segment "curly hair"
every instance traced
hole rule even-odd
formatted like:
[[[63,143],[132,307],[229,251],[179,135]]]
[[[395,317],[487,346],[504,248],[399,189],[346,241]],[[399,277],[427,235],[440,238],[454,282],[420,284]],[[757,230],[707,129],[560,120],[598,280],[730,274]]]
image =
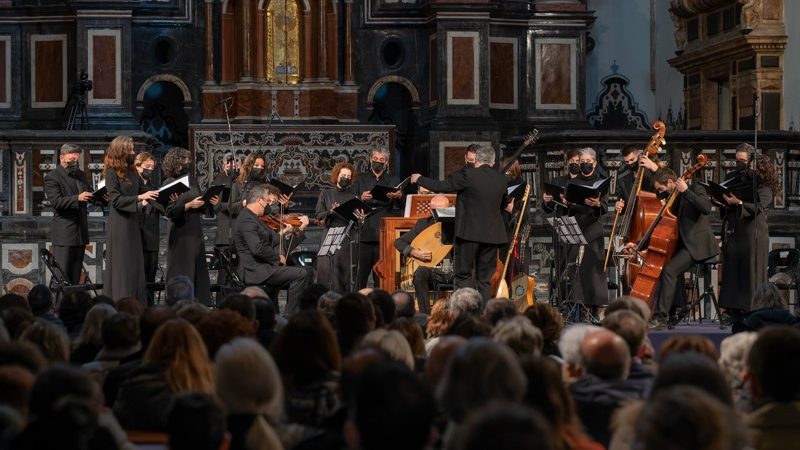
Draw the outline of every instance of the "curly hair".
[[[172,147],[164,157],[162,164],[162,172],[165,179],[174,178],[184,175],[184,172],[190,165],[192,157],[189,151],[180,147]]]
[[[129,136],[122,135],[114,138],[107,148],[104,160],[104,164],[105,170],[114,170],[120,180],[128,181],[127,174],[131,166],[128,162],[128,155],[132,153],[134,149],[133,139]]]
[[[774,193],[778,192],[781,188],[781,182],[775,169],[774,162],[765,156],[759,156],[756,161],[756,169],[759,182],[760,185],[766,186]]]
[[[330,181],[335,185],[337,184],[340,173],[342,169],[349,169],[351,172],[351,179],[354,179],[356,175],[356,171],[355,167],[351,164],[346,162],[340,162],[335,164],[331,172]]]
[[[250,173],[256,161],[260,158],[266,165],[266,159],[263,153],[258,152],[254,152],[249,154],[245,159],[242,164],[239,176],[236,181],[242,185],[249,179]]]

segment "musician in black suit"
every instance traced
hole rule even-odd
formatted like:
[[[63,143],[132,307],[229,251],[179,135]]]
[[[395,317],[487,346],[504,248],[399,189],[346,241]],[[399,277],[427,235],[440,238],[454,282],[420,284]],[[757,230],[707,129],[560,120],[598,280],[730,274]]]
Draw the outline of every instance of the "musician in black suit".
[[[390,152],[386,149],[380,148],[372,151],[370,155],[370,166],[368,171],[359,173],[351,190],[362,199],[373,211],[361,227],[360,236],[356,289],[361,289],[367,286],[369,276],[379,257],[379,235],[380,219],[391,215],[400,207],[402,195],[401,189],[388,194],[389,200],[385,201],[374,199],[370,191],[377,185],[389,187],[397,186],[401,180],[389,173]],[[377,276],[373,274],[373,282],[377,285]]]
[[[283,229],[280,233],[266,227],[259,219],[267,208],[278,201],[280,191],[271,184],[254,184],[248,191],[245,205],[240,212],[235,223],[234,245],[239,257],[238,272],[244,284],[251,285],[260,285],[268,288],[283,289],[288,288],[286,314],[291,315],[299,310],[299,300],[302,292],[314,279],[314,272],[311,268],[287,267],[285,257],[280,251],[282,235],[288,228]]]
[[[139,217],[143,249],[145,280],[149,283],[155,282],[156,274],[158,267],[158,254],[160,247],[160,215],[163,214],[163,209],[159,203],[153,202],[142,208],[142,213]],[[154,171],[157,163],[149,152],[141,152],[136,155],[134,166],[139,176],[140,186],[140,191],[144,192],[158,189],[158,185],[154,179]],[[152,293],[149,293],[148,303],[152,302]]]
[[[77,145],[68,143],[61,146],[59,157],[59,163],[56,168],[45,176],[44,187],[46,197],[54,209],[54,215],[51,222],[50,233],[53,254],[57,263],[62,269],[67,280],[72,284],[79,284],[85,250],[88,240],[88,218],[87,206],[92,197],[84,172],[79,167],[79,160],[82,148]]]
[[[437,192],[457,192],[455,230],[454,264],[455,268],[455,288],[469,287],[472,272],[475,271],[476,287],[485,302],[491,297],[490,287],[492,275],[495,271],[499,247],[508,242],[508,235],[504,226],[501,211],[511,204],[507,195],[507,182],[505,176],[493,167],[495,160],[495,150],[489,146],[482,146],[476,150],[476,161],[475,168],[465,168],[463,172],[456,172],[443,181],[434,180],[417,174],[412,175],[411,181]]]
[[[712,231],[709,217],[712,207],[711,201],[705,189],[698,183],[694,183],[690,186],[671,169],[661,168],[654,175],[654,186],[662,198],[668,197],[676,188],[679,193],[669,209],[677,218],[679,236],[676,254],[664,266],[660,279],[660,284],[651,327],[661,329],[667,326],[670,310],[676,298],[680,298],[683,273],[690,268],[693,263],[707,260],[719,254],[719,249]]]
[[[419,266],[413,274],[413,283],[419,311],[426,314],[430,313],[429,292],[432,283],[447,283],[451,281],[454,273],[438,268]],[[435,223],[435,218],[431,216],[418,219],[413,228],[399,237],[395,242],[395,247],[406,258],[413,258],[425,262],[431,261],[432,253],[429,249],[412,247],[412,243],[416,237],[426,229]],[[437,195],[431,198],[430,205],[430,210],[449,207],[449,200],[444,196]]]
[[[640,170],[645,170],[642,181],[641,190],[648,192],[654,192],[653,181],[652,182],[653,175],[659,168],[657,163],[649,159],[647,155],[643,153],[641,149],[634,145],[630,144],[622,148],[621,153],[624,162],[624,166],[618,173],[616,180],[616,187],[615,194],[618,199],[615,206],[617,211],[621,213],[633,189]]]

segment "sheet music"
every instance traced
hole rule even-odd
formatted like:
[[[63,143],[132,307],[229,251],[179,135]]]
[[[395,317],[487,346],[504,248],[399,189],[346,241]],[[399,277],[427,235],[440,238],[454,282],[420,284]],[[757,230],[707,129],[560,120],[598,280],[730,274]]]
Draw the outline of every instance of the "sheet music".
[[[185,185],[188,189],[190,186],[189,181],[189,177],[190,176],[186,175],[170,183],[165,185],[158,189],[158,192],[161,192],[178,184],[181,183]]]

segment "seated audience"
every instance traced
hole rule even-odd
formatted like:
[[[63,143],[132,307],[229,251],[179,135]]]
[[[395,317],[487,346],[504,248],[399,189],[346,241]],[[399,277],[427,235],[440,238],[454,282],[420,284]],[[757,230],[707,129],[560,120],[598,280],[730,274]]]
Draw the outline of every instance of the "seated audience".
[[[129,358],[136,357],[141,348],[140,341],[138,319],[129,313],[118,313],[102,321],[102,336],[103,346],[94,361],[84,364],[83,367],[101,387],[104,383],[105,377],[108,372],[118,366],[123,362],[128,362]]]
[[[753,331],[757,331],[765,326],[774,325],[793,325],[797,322],[797,318],[789,311],[785,300],[780,290],[772,283],[763,283],[758,287],[753,295],[751,311],[744,320],[743,325],[743,330]],[[734,333],[741,330],[735,329]]]
[[[442,336],[431,350],[426,361],[425,370],[425,376],[431,386],[438,386],[444,374],[446,368],[453,354],[460,348],[466,345],[470,341],[459,336]]]
[[[395,330],[399,332],[405,337],[411,348],[415,361],[415,368],[420,371],[423,370],[426,356],[425,346],[425,342],[422,329],[418,323],[411,318],[403,317],[398,317],[391,323],[387,325],[387,329],[391,330]]]
[[[116,309],[109,305],[102,303],[93,306],[89,309],[80,331],[77,337],[72,344],[72,351],[70,357],[70,362],[77,364],[83,364],[92,361],[103,346],[102,335],[102,325],[104,320],[112,316],[116,313]]]
[[[372,302],[364,295],[356,293],[351,293],[343,296],[337,301],[335,309],[335,327],[342,356],[347,356],[355,347],[364,336],[375,327],[375,313]]]
[[[624,339],[628,346],[631,356],[631,363],[627,380],[631,383],[637,383],[641,385],[642,392],[647,393],[651,386],[655,375],[653,371],[643,365],[639,357],[647,332],[647,322],[642,319],[638,314],[630,310],[620,310],[606,315],[602,323],[603,327],[615,333]]]
[[[144,312],[145,308],[144,304],[135,297],[126,297],[128,298],[119,299],[116,303],[116,307],[117,311],[123,313],[127,313],[131,315],[137,320],[139,319]]]
[[[62,363],[68,363],[70,354],[70,344],[64,328],[43,319],[37,317],[23,332],[20,337],[20,341],[27,341],[32,343],[38,347],[49,364]]]
[[[391,294],[394,302],[397,316],[400,317],[413,318],[416,312],[415,309],[415,305],[413,296],[404,290],[396,290]]]
[[[12,408],[24,418],[28,416],[28,405],[29,395],[35,380],[35,374],[22,366],[12,365],[0,364],[0,405]]]
[[[252,321],[249,321],[237,312],[230,310],[218,310],[210,312],[203,317],[196,327],[204,342],[209,356],[213,356],[221,346],[229,342],[238,337],[254,337],[256,333]]]
[[[494,327],[501,321],[510,319],[517,316],[518,314],[515,304],[506,298],[493,298],[487,302],[482,315],[483,319]]]
[[[166,305],[172,306],[181,301],[195,301],[194,283],[188,276],[182,275],[178,275],[169,279],[166,284],[165,289]]]
[[[481,450],[485,449],[504,450],[529,449],[534,450],[554,450],[558,449],[554,442],[547,423],[538,412],[516,405],[497,405],[482,411],[476,415],[468,422],[457,448],[461,450]]]
[[[565,328],[558,342],[559,353],[563,362],[562,367],[565,382],[570,383],[580,378],[584,375],[585,371],[580,350],[583,339],[590,333],[601,329],[601,327],[585,324],[575,324]]]
[[[415,367],[415,360],[410,345],[403,335],[398,331],[379,328],[366,334],[360,342],[359,346],[364,347],[370,346],[378,349],[385,353],[391,361],[397,362],[405,365],[408,369],[413,371]]]
[[[542,352],[545,355],[559,357],[563,356],[560,352],[558,343],[564,326],[564,322],[557,308],[547,303],[540,303],[538,302],[526,308],[524,314],[531,322],[535,326],[542,332],[544,341]]]
[[[276,312],[272,302],[262,299],[253,299],[253,304],[255,308],[256,315],[256,319],[258,322],[258,328],[256,332],[256,338],[268,351],[277,334],[276,329],[277,322],[276,317]]]
[[[298,304],[299,310],[317,310],[320,299],[328,290],[326,286],[318,283],[314,283],[307,286],[300,295]]]
[[[25,302],[25,308],[14,306],[6,308],[3,310],[0,316],[7,330],[10,339],[18,339],[22,334],[33,322],[35,318],[31,312],[27,304],[27,301],[23,298],[23,302]]]
[[[215,398],[208,394],[194,393],[186,393],[175,396],[167,417],[167,427],[169,450],[227,450],[230,439],[226,432],[226,426],[225,415],[220,405]]]
[[[527,318],[521,316],[518,316],[499,322],[494,328],[492,332],[492,338],[496,341],[506,345],[521,357],[524,356],[537,356],[541,355],[544,341],[541,331],[530,322]]]
[[[376,328],[380,328],[386,326],[394,320],[396,316],[396,311],[394,301],[390,293],[382,289],[374,289],[369,293],[368,297],[373,304],[376,314]]]
[[[757,450],[776,450],[796,447],[800,439],[800,378],[800,330],[783,326],[771,326],[760,331],[748,354],[746,380],[752,393],[754,409],[747,420],[747,424],[753,436],[752,445]]]
[[[34,316],[45,320],[60,327],[66,331],[64,324],[60,318],[54,314],[53,307],[53,294],[49,287],[43,284],[39,284],[32,287],[28,294],[27,298],[32,312]]]
[[[749,391],[746,387],[744,376],[746,369],[746,363],[750,349],[757,338],[757,333],[753,332],[740,332],[727,337],[721,342],[718,364],[732,391],[734,404],[738,411],[749,412],[752,410],[752,399]]]
[[[457,335],[469,339],[475,337],[490,337],[492,330],[492,326],[481,317],[473,314],[462,314],[457,316],[445,333],[447,335]]]
[[[713,361],[718,361],[718,356],[716,347],[710,339],[704,336],[687,334],[681,334],[672,336],[666,339],[659,350],[659,361],[664,361],[671,353],[676,352],[695,351],[704,355]]]
[[[431,309],[431,313],[428,319],[426,329],[426,352],[430,353],[431,349],[435,346],[440,337],[444,335],[455,319],[455,315],[454,311],[450,309],[448,301],[444,300],[438,300],[433,305]]]
[[[73,341],[78,335],[89,310],[92,306],[92,299],[88,292],[83,290],[69,292],[63,296],[58,307],[58,315],[66,327],[68,335]]]
[[[456,317],[463,315],[468,315],[479,316],[482,308],[482,299],[480,294],[476,289],[466,287],[468,288],[464,288],[456,289],[451,295],[448,301],[449,307],[452,310]]]

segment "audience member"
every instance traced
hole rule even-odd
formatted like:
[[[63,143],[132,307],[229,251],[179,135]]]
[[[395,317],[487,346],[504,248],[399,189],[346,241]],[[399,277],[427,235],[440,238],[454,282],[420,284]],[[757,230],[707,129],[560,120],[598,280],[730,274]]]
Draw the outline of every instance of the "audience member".
[[[172,306],[181,301],[195,301],[194,283],[188,276],[182,275],[178,275],[169,279],[166,284],[165,288],[166,304]]]
[[[584,324],[574,324],[564,329],[563,333],[559,339],[558,344],[559,352],[563,361],[562,366],[565,380],[568,384],[580,378],[584,375],[585,371],[580,350],[582,341],[589,333],[600,330],[599,326]]]
[[[4,309],[1,317],[4,324],[11,339],[19,339],[20,335],[34,322],[34,317],[26,303],[26,308],[23,308],[14,306]]]
[[[43,284],[39,284],[32,287],[28,294],[27,298],[32,312],[34,316],[45,320],[53,324],[62,328],[66,331],[66,328],[60,318],[54,314],[53,307],[53,294],[49,287]]]
[[[379,328],[367,333],[360,342],[360,346],[371,346],[379,349],[389,356],[390,360],[404,365],[410,370],[414,370],[415,366],[415,360],[410,345],[403,335],[398,331]]]
[[[453,354],[460,348],[466,345],[470,341],[459,336],[442,336],[431,350],[426,362],[425,369],[426,378],[432,387],[438,386],[444,374],[446,368]]]
[[[542,333],[544,341],[542,354],[555,357],[563,356],[559,349],[559,340],[564,326],[564,322],[557,308],[547,303],[535,303],[524,310],[524,316],[528,318]]]
[[[0,313],[4,311],[8,308],[16,307],[25,309],[30,312],[31,308],[26,298],[15,293],[6,293],[0,297]]]
[[[343,295],[337,302],[335,312],[335,326],[340,349],[342,356],[347,356],[358,343],[362,337],[374,328],[375,324],[375,314],[372,302],[366,296],[356,293]]]
[[[46,366],[47,362],[38,347],[29,342],[11,341],[12,342],[0,343],[0,366],[20,366],[35,375],[39,374]]]
[[[517,316],[518,314],[515,304],[506,298],[493,298],[487,302],[482,315],[483,319],[494,327],[501,321],[510,319]]]
[[[211,393],[213,386],[213,372],[203,340],[191,324],[182,319],[170,319],[157,329],[147,349],[142,362],[121,385],[113,406],[114,413],[122,426],[127,430],[156,431],[163,432],[166,428],[166,413],[174,395],[189,391]]]
[[[220,310],[231,310],[239,313],[242,317],[254,324],[254,331],[258,328],[256,321],[256,311],[254,301],[252,298],[242,294],[232,294],[225,297],[219,307]]]
[[[267,351],[253,339],[237,338],[221,347],[216,356],[217,371],[216,391],[226,413],[226,421],[228,430],[231,435],[231,450],[283,449],[283,446],[274,427],[283,416],[283,389],[278,369]]]
[[[339,397],[339,374],[341,370],[341,358],[335,333],[332,327],[318,310],[301,310],[289,319],[288,323],[280,332],[272,346],[271,353],[279,369],[285,390],[285,405],[287,418],[292,423],[298,423],[313,426],[320,426],[342,406]]]
[[[482,298],[479,292],[471,287],[457,289],[453,292],[448,301],[449,307],[452,310],[456,317],[463,315],[468,315],[479,316],[482,308]]]
[[[373,304],[376,314],[376,328],[384,327],[392,322],[397,317],[394,301],[390,293],[382,289],[374,289],[369,293],[368,297]]]
[[[29,327],[27,327],[20,337],[20,341],[27,341],[36,345],[41,351],[46,360],[51,364],[69,362],[70,352],[70,346],[69,339],[63,328],[56,325],[41,318],[36,318]]]
[[[277,335],[275,329],[277,324],[276,317],[276,312],[272,303],[272,302],[262,299],[254,299],[253,303],[256,313],[256,319],[258,322],[258,328],[256,332],[256,338],[263,347],[268,350]]]
[[[629,370],[628,379],[629,383],[637,384],[641,385],[642,392],[648,392],[653,382],[655,375],[653,371],[643,365],[638,356],[644,343],[645,337],[647,333],[647,322],[641,318],[638,314],[631,310],[620,310],[607,314],[602,322],[603,327],[615,333],[624,339],[628,346],[631,356],[631,364]]]
[[[735,406],[738,411],[749,412],[752,410],[752,401],[749,390],[747,389],[744,377],[746,370],[746,363],[750,349],[757,338],[757,333],[753,332],[740,332],[727,337],[721,342],[718,364],[730,387],[732,392]]]
[[[490,448],[494,450],[514,450],[518,449],[535,450],[558,450],[554,442],[546,421],[535,411],[516,405],[497,405],[480,412],[468,422],[463,435],[459,440],[460,444],[457,448],[461,450],[481,450]]]
[[[116,309],[109,305],[103,303],[92,306],[88,311],[79,334],[72,344],[72,351],[70,357],[70,361],[75,364],[84,364],[95,359],[97,354],[103,346],[102,335],[102,324],[104,320],[112,316],[116,313]]]
[[[716,347],[710,339],[701,335],[682,334],[678,335],[674,335],[666,339],[659,350],[659,361],[664,361],[668,355],[674,352],[695,351],[705,355],[713,361],[718,361],[718,356]]]
[[[23,417],[27,417],[28,413],[28,403],[29,395],[35,380],[35,375],[30,371],[23,367],[15,365],[8,365],[2,364],[0,367],[0,405],[11,407]]]
[[[172,306],[178,317],[185,320],[196,327],[211,311],[209,307],[195,301],[183,300]]]
[[[424,361],[426,356],[425,343],[422,330],[419,324],[411,318],[405,317],[397,317],[392,323],[388,324],[387,329],[391,330],[395,330],[399,332],[405,337],[411,348],[412,353],[415,359],[415,366],[418,370],[424,367]]]
[[[753,294],[752,305],[752,310],[743,321],[743,330],[757,331],[765,326],[774,325],[793,325],[797,322],[797,318],[789,311],[784,298],[780,290],[772,283],[767,282],[760,285]],[[734,333],[741,330],[735,329]]]
[[[328,291],[321,296],[319,302],[318,307],[325,317],[329,320],[331,324],[335,324],[335,312],[336,304],[342,295],[336,292],[332,291]]]
[[[397,316],[400,317],[413,318],[415,314],[415,305],[413,296],[409,293],[403,290],[397,290],[391,293],[394,302]]]
[[[521,316],[517,316],[510,319],[502,321],[495,326],[492,332],[492,338],[496,341],[506,345],[520,356],[537,356],[541,355],[544,340],[541,331],[530,322],[527,318]]]
[[[145,308],[144,304],[135,297],[129,297],[117,300],[116,304],[116,308],[118,312],[123,313],[127,313],[134,317],[137,321],[141,317],[144,312]]]
[[[84,290],[77,290],[66,293],[62,298],[58,308],[58,314],[65,326],[69,337],[72,341],[78,336],[88,312],[92,305],[92,299],[88,292]]]
[[[450,309],[448,301],[444,300],[438,300],[433,304],[426,328],[426,352],[430,353],[431,349],[435,346],[440,337],[444,335],[455,319],[455,315],[454,311]]]
[[[299,301],[299,310],[317,310],[321,298],[329,289],[323,284],[314,283],[307,286],[301,293]]]
[[[492,326],[479,316],[471,314],[462,314],[457,316],[445,333],[447,335],[457,335],[469,339],[475,337],[490,337],[492,330]]]
[[[770,326],[760,331],[748,354],[746,378],[753,398],[754,410],[748,419],[748,426],[753,436],[753,447],[757,450],[770,450],[785,449],[800,443],[800,385],[797,381],[800,377],[800,330],[784,326]]]
[[[204,342],[209,356],[213,356],[221,346],[229,342],[238,337],[255,337],[255,332],[252,322],[243,317],[237,312],[230,310],[218,310],[207,313],[196,327]]]
[[[127,313],[118,313],[102,321],[102,337],[103,347],[98,353],[94,361],[84,364],[83,369],[90,373],[99,386],[103,386],[106,374],[113,369],[137,354],[140,350],[139,322],[137,318]]]
[[[186,393],[175,396],[167,416],[167,429],[169,450],[224,450],[228,448],[229,438],[226,434],[226,426],[225,415],[221,407],[215,398],[208,394],[196,393]]]
[[[436,404],[432,393],[428,387],[405,367],[394,363],[380,363],[367,368],[361,376],[358,385],[350,403],[349,416],[345,426],[345,438],[350,448],[365,450],[422,450],[428,448],[434,441],[437,435],[432,425],[436,409]]]

